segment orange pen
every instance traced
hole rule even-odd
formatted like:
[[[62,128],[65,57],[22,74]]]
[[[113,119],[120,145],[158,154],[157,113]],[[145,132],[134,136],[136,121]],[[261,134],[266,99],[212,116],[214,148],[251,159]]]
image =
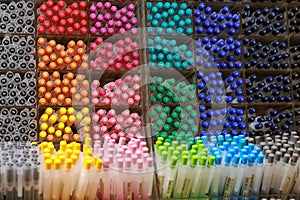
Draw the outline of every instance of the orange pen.
[[[70,63],[69,67],[70,65],[70,70],[77,70],[77,63],[75,62],[74,62]]]
[[[65,78],[64,78],[62,82],[62,85],[65,86],[69,86],[70,84],[70,83],[69,79]]]
[[[49,101],[52,97],[52,94],[50,92],[46,92],[44,96],[45,99]]]
[[[45,45],[46,41],[44,38],[39,38],[38,41],[38,45],[41,47]]]
[[[54,62],[50,62],[49,67],[50,70],[56,70],[57,66],[58,65]]]
[[[47,81],[48,79],[49,81],[49,73],[47,72],[42,72],[41,75],[42,78]]]
[[[40,87],[38,90],[39,94],[44,95],[46,92],[47,91],[45,87]]]
[[[54,82],[54,86],[56,87],[60,87],[61,85],[61,80],[59,79],[55,79]]]
[[[49,81],[46,82],[46,87],[48,91],[51,90],[52,90],[53,86],[53,82],[49,80]]]
[[[71,40],[68,44],[68,48],[75,48],[75,44],[76,46],[75,41]]]
[[[64,104],[67,106],[68,106],[72,105],[72,101],[71,98],[65,98]]]
[[[38,84],[40,87],[45,86],[46,82],[44,79],[40,79],[38,82]]]
[[[52,75],[53,78],[56,79],[60,79],[60,73],[58,71],[54,71]]]
[[[50,47],[55,47],[56,45],[56,41],[54,40],[50,40],[48,44],[49,44]]]
[[[41,61],[40,63],[39,61],[38,68],[41,70],[45,70],[46,68],[47,67],[45,62]]]
[[[53,50],[54,49],[50,46],[47,46],[45,50],[47,52],[45,53],[49,55],[52,54]]]
[[[86,45],[85,44],[82,40],[78,40],[76,44],[76,45],[78,48],[82,48]]]
[[[65,73],[64,78],[66,78],[70,80],[70,81],[74,79],[74,74],[71,72],[70,72],[66,74]]]
[[[45,49],[42,48],[38,50],[38,56],[41,57],[45,55],[46,53]]]
[[[44,98],[40,98],[39,101],[39,105],[42,105],[43,106],[47,104],[47,100]]]

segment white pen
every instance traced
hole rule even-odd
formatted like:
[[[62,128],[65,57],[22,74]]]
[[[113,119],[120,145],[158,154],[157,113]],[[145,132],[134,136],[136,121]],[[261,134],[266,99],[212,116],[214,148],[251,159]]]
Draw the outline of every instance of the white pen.
[[[268,156],[267,163],[265,165],[263,177],[263,180],[261,188],[261,194],[266,195],[270,194],[269,193],[270,187],[272,180],[273,172],[273,168],[274,156],[275,158],[274,154],[269,154]]]

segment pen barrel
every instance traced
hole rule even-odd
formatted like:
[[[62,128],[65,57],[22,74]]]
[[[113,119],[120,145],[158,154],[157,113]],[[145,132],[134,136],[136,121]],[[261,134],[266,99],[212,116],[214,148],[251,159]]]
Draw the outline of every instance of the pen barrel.
[[[264,172],[263,180],[262,185],[261,192],[263,195],[267,195],[269,194],[270,186],[272,178],[273,169],[272,166],[268,165],[270,166],[266,166]]]
[[[64,200],[69,200],[70,198],[71,182],[71,180],[70,171],[65,171],[63,182],[62,196],[61,199]]]
[[[39,183],[39,182],[34,181],[33,184],[32,195],[32,199],[39,199],[39,185],[38,187]]]
[[[60,198],[60,189],[61,187],[60,174],[59,170],[54,170],[54,173],[51,175],[53,175],[52,188],[52,200],[59,200]]]
[[[96,172],[98,173],[94,176],[93,180],[95,181],[92,182],[90,188],[89,186],[89,191],[87,192],[88,198],[88,200],[95,200],[96,198],[97,191],[99,184],[98,185],[101,176],[101,172]]]
[[[89,176],[87,175],[89,175],[89,171],[85,169],[83,169],[80,174],[79,176],[77,188],[76,186],[75,191],[75,200],[83,200],[85,196],[88,184],[86,184]]]
[[[31,200],[32,199],[32,195],[31,188],[30,189],[26,188],[25,188],[23,197],[24,199],[25,200]]]
[[[51,170],[46,170],[48,171],[44,171],[43,182],[43,200],[51,200],[52,190],[52,179]]]

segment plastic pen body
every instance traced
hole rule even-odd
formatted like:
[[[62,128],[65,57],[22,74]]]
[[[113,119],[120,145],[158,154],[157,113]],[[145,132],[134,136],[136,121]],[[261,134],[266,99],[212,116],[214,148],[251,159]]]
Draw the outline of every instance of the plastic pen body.
[[[263,179],[262,181],[261,194],[266,195],[270,194],[269,193],[271,183],[273,174],[273,165],[274,155],[272,154],[271,153],[268,157],[268,163],[265,165]]]

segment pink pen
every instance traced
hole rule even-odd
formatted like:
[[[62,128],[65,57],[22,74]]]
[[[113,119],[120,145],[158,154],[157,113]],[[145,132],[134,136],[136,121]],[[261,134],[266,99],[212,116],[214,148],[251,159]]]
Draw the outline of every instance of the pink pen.
[[[119,137],[118,134],[114,133],[112,133],[111,136],[113,139],[117,139]]]
[[[132,35],[137,35],[138,33],[138,29],[136,28],[132,28],[130,32]]]
[[[117,158],[117,167],[118,171],[122,173],[120,173],[119,172],[118,180],[116,183],[116,199],[124,199],[124,188],[123,188],[125,180],[126,179],[122,172],[123,172],[124,168],[123,170],[123,158],[119,158],[118,160]]]
[[[120,12],[122,15],[126,15],[126,14],[128,11],[126,7],[123,7],[120,11]]]
[[[121,130],[118,134],[119,137],[125,137],[127,135],[122,131]]]
[[[102,14],[98,14],[97,19],[98,22],[102,22],[104,20],[104,16]]]
[[[118,145],[118,147],[122,147],[120,146],[125,145],[126,139],[127,138],[121,137],[120,137]]]
[[[104,9],[106,10],[110,9],[112,5],[111,4],[110,2],[106,2],[104,5]]]
[[[89,9],[90,12],[92,13],[96,12],[96,6],[94,5],[92,5]]]
[[[103,7],[103,3],[102,2],[98,2],[96,5],[97,10],[101,10]]]
[[[135,5],[133,4],[129,4],[127,7],[128,10],[130,11],[134,11],[135,7]]]
[[[127,103],[129,105],[134,105],[135,102],[133,98],[128,98]]]
[[[100,131],[100,127],[98,126],[93,126],[93,132],[95,133],[99,133]]]
[[[90,20],[94,21],[95,20],[97,19],[97,15],[95,13],[91,13],[90,16]]]
[[[103,27],[100,29],[100,33],[104,35],[107,34],[107,29]]]
[[[108,117],[107,116],[103,116],[100,120],[100,124],[102,125],[106,125],[108,122]]]
[[[124,151],[125,153],[127,151],[128,147],[127,145],[122,145],[122,147],[121,147]]]
[[[107,25],[109,28],[113,28],[115,26],[115,22],[113,20],[109,20],[107,23]]]
[[[116,63],[114,67],[115,70],[121,70],[123,66],[121,63]]]
[[[96,29],[100,29],[102,27],[102,23],[100,22],[96,22],[94,26],[95,26]]]
[[[109,66],[107,63],[102,63],[101,66],[102,71],[103,70],[107,70]]]
[[[110,117],[115,117],[116,115],[116,110],[112,109],[108,111],[107,115]]]
[[[136,120],[133,124],[134,126],[139,127],[143,124],[142,123],[140,120]]]
[[[95,62],[91,62],[91,68],[95,70],[98,68],[98,64]]]
[[[101,126],[100,131],[102,133],[106,133],[108,129],[107,128],[106,126]]]
[[[126,30],[124,28],[120,28],[118,32],[118,33],[122,35],[126,33]]]
[[[97,32],[97,28],[93,27],[90,28],[90,33],[92,34],[96,34]]]
[[[145,141],[141,141],[140,145],[140,149],[142,149],[142,148],[147,146],[147,143]]]
[[[94,140],[99,140],[101,138],[99,134],[94,134],[93,137]]]
[[[100,109],[97,111],[97,115],[101,118],[105,115],[106,115],[106,110],[102,109]]]
[[[111,6],[110,10],[112,13],[116,13],[118,9],[117,8],[116,6]]]
[[[115,13],[114,18],[116,20],[120,20],[122,16],[121,13],[117,13],[119,12]]]
[[[138,19],[134,17],[135,18],[130,19],[130,23],[132,26],[136,26],[138,23]]]
[[[99,37],[95,40],[95,42],[98,46],[99,45],[103,43],[103,38]]]
[[[139,95],[135,95],[134,98],[135,103],[136,102],[140,102],[141,98],[141,96]]]
[[[137,49],[139,45],[138,42],[133,42],[132,41],[131,46],[133,49]]]
[[[128,92],[127,92],[129,97],[131,98],[134,97],[135,93],[136,92],[132,90],[128,90]]]
[[[110,99],[109,98],[105,98],[102,102],[103,105],[110,105],[111,103]]]
[[[115,29],[113,28],[108,28],[108,32],[107,30],[108,34],[113,35],[115,33]]]

